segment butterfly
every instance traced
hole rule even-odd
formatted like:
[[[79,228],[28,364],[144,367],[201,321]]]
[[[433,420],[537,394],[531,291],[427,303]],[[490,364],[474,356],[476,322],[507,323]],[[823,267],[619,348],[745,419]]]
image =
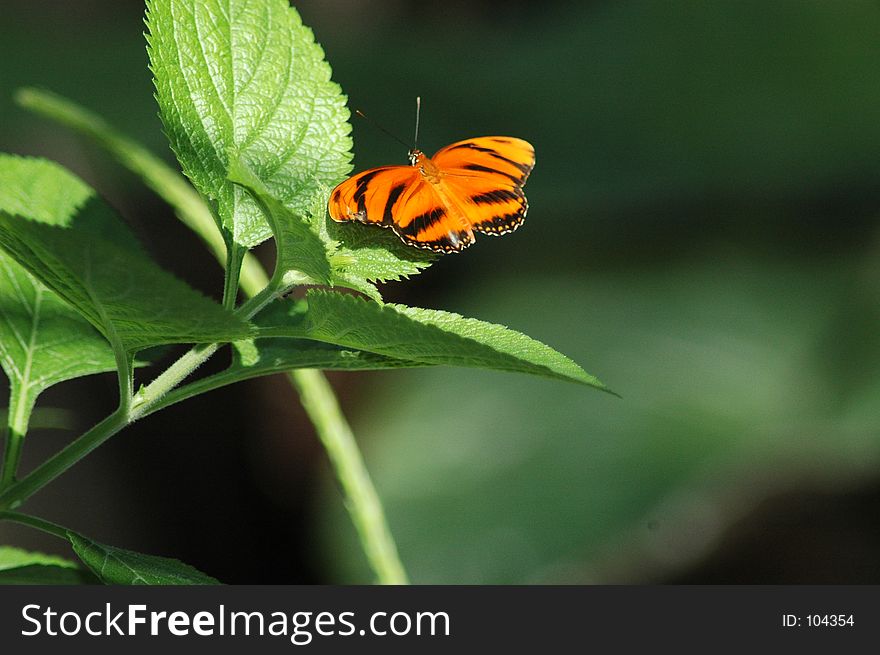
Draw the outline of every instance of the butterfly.
[[[475,232],[495,236],[514,232],[524,221],[528,207],[523,187],[535,163],[534,147],[525,140],[502,136],[468,138],[442,148],[431,157],[414,147],[408,154],[410,165],[387,166],[366,170],[342,182],[330,194],[328,208],[331,218],[338,222],[353,221],[390,228],[405,244],[442,253],[459,252],[475,242]]]

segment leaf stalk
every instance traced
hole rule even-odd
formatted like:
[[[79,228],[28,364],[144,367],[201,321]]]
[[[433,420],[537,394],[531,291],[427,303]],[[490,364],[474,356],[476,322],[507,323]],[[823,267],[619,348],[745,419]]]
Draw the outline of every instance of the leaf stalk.
[[[0,520],[12,522],[27,526],[57,537],[68,542],[68,532],[66,528],[52,522],[36,517],[29,515],[11,511],[0,511]]]
[[[35,398],[29,391],[27,384],[12,385],[7,421],[2,471],[0,475],[0,492],[14,483],[21,458],[23,444],[28,428],[30,417],[34,406]]]

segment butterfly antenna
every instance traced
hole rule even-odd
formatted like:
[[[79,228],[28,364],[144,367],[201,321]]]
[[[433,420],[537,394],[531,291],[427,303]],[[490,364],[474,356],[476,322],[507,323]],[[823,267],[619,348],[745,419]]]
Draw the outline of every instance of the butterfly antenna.
[[[415,129],[413,150],[417,150],[418,139],[419,125],[420,109],[421,101],[420,96],[417,96],[416,101],[416,108]]]
[[[361,110],[358,109],[354,111],[359,117],[366,119],[370,123],[376,128],[401,144],[405,147],[409,147],[403,140],[398,137],[364,114]]]

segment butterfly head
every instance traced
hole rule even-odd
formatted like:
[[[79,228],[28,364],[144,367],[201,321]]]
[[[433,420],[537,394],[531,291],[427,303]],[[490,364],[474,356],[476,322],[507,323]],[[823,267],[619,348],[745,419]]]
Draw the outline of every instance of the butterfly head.
[[[408,157],[409,161],[412,166],[418,166],[425,157],[424,153],[417,149],[413,147],[408,153]]]

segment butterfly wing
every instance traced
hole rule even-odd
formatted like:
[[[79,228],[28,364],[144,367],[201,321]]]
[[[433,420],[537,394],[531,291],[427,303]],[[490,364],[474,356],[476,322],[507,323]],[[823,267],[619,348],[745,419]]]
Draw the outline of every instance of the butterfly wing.
[[[522,188],[534,166],[535,160],[534,148],[526,141],[511,137],[480,137],[454,143],[438,151],[432,159],[443,173],[443,185],[447,193],[467,217],[474,231],[495,236],[512,232],[522,224],[527,213],[528,205]]]
[[[340,184],[331,192],[328,204],[328,210],[332,219],[338,222],[350,221],[377,224],[387,227],[391,227],[402,196],[420,181],[418,171],[410,166],[388,166],[368,170],[351,177]]]
[[[474,242],[473,234],[458,209],[449,205],[432,183],[427,183],[415,166],[390,166],[367,170],[344,181],[331,192],[328,207],[331,218],[338,222],[355,221],[389,227],[406,243],[413,246],[438,252],[452,252],[461,250]]]
[[[480,233],[495,236],[512,232],[524,222],[528,207],[528,203],[521,187],[510,184],[503,184],[492,176],[485,175],[470,177],[461,177],[449,176],[443,178],[443,185],[446,193],[465,215],[473,230]]]
[[[459,208],[442,195],[437,185],[426,181],[419,175],[419,179],[412,189],[401,198],[399,209],[395,212],[393,231],[406,243],[416,247],[444,253],[459,252],[474,242],[474,237],[468,219],[463,216]]]
[[[512,137],[495,136],[497,137],[479,137],[456,142],[439,150],[431,159],[445,172],[460,175],[486,174],[502,182],[520,187],[524,185],[535,163],[535,154],[533,146],[524,140]]]

